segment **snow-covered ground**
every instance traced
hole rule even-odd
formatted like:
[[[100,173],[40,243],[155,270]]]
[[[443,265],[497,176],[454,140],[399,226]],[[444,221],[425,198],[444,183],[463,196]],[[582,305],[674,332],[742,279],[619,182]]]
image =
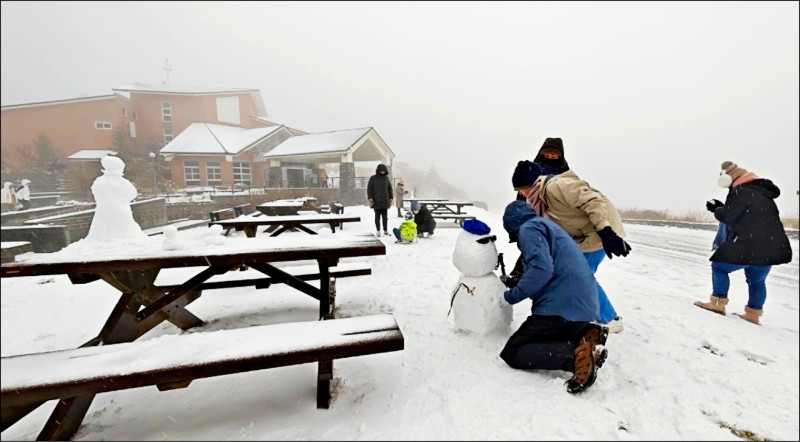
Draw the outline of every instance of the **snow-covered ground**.
[[[727,317],[695,308],[693,301],[707,299],[711,290],[709,260],[713,231],[625,224],[633,252],[627,257],[603,261],[596,275],[624,320],[625,330],[608,338],[609,357],[593,387],[579,395],[569,395],[563,385],[570,375],[559,371],[523,371],[510,368],[497,356],[506,339],[530,313],[528,301],[515,305],[513,322],[506,336],[475,336],[454,331],[453,316],[447,317],[451,293],[460,275],[451,260],[459,225],[442,219],[433,238],[408,245],[394,244],[394,237],[381,237],[387,248],[387,255],[358,259],[370,263],[373,275],[341,279],[337,283],[339,317],[392,312],[405,337],[405,350],[335,361],[332,408],[320,411],[315,407],[316,363],[196,380],[188,388],[163,392],[147,387],[97,395],[75,440],[397,440],[563,439],[638,440],[740,440],[734,432],[751,432],[754,437],[775,440],[796,440],[800,431],[798,399],[799,344],[798,291],[798,240],[792,239],[794,262],[774,268],[767,280],[768,295],[760,328],[736,317],[747,301],[747,287],[741,272],[733,274]],[[85,285],[71,285],[66,276],[2,278],[2,356],[77,347],[97,334],[119,294],[102,280]],[[317,318],[318,302],[282,284],[263,290],[245,288],[208,291],[188,308],[209,323],[191,333],[293,321],[313,321]],[[2,440],[33,440],[56,402],[50,401],[2,433]],[[468,206],[467,212],[490,225],[510,271],[518,253],[515,244],[509,244],[499,214]],[[363,216],[360,224],[351,223],[335,235],[374,231],[372,210],[358,205],[344,212]],[[142,337],[141,341],[181,331],[166,322]],[[390,225],[397,226],[401,221],[391,210]],[[288,232],[283,235],[307,235],[302,232]]]

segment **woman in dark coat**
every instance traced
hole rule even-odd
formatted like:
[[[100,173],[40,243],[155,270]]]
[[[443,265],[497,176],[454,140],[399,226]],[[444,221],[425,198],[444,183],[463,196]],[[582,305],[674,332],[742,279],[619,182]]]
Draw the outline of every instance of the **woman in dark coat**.
[[[792,258],[792,250],[779,216],[779,212],[774,201],[780,194],[779,188],[768,179],[763,179],[727,160],[722,165],[722,172],[719,179],[720,186],[730,188],[725,203],[715,200],[708,201],[706,206],[721,224],[722,236],[721,241],[710,259],[712,263],[712,278],[713,292],[709,303],[695,302],[699,307],[724,315],[728,301],[729,273],[743,269],[745,273],[749,291],[749,298],[744,314],[738,316],[758,325],[766,297],[766,289],[765,280],[772,266],[790,262]]]
[[[380,236],[381,229],[380,225],[381,219],[383,223],[383,231],[386,236],[390,235],[388,231],[388,209],[391,207],[393,199],[393,190],[388,175],[388,169],[386,165],[382,164],[378,164],[376,168],[376,174],[370,177],[367,187],[367,194],[370,207],[374,210],[375,214],[376,236]]]

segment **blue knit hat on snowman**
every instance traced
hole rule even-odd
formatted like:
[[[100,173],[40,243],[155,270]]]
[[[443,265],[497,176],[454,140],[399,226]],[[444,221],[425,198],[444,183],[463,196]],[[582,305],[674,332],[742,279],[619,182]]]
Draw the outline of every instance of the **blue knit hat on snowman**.
[[[483,222],[479,220],[475,219],[469,219],[464,221],[462,228],[466,231],[473,234],[478,235],[485,235],[490,233],[491,228]]]

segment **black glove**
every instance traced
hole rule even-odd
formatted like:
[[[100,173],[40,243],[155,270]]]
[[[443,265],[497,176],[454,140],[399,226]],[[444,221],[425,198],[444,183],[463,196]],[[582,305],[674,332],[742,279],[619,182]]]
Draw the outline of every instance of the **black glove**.
[[[628,243],[621,238],[612,230],[610,226],[607,226],[597,232],[601,239],[604,250],[609,259],[612,259],[612,254],[618,256],[627,256],[631,248]]]
[[[709,212],[714,213],[716,209],[723,207],[724,205],[723,203],[716,199],[711,199],[713,200],[708,200],[706,203],[706,207]]]
[[[506,287],[511,288],[515,287],[518,283],[519,282],[519,278],[512,277],[508,275],[501,275],[499,278],[503,283]]]

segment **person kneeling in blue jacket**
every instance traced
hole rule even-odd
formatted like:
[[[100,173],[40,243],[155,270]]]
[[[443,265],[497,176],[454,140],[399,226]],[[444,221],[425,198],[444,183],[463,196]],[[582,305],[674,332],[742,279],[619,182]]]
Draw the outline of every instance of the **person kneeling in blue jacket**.
[[[596,284],[592,271],[578,246],[564,230],[552,221],[536,215],[525,201],[515,201],[506,206],[502,224],[512,238],[516,237],[523,261],[523,272],[518,280],[504,281],[511,288],[503,293],[500,303],[516,304],[529,297],[532,301],[531,314],[507,342],[499,356],[511,367],[521,369],[565,370],[574,374],[566,383],[569,393],[578,393],[587,389],[595,382],[598,370],[608,356],[605,346],[609,330],[591,322],[599,320],[599,307]]]

